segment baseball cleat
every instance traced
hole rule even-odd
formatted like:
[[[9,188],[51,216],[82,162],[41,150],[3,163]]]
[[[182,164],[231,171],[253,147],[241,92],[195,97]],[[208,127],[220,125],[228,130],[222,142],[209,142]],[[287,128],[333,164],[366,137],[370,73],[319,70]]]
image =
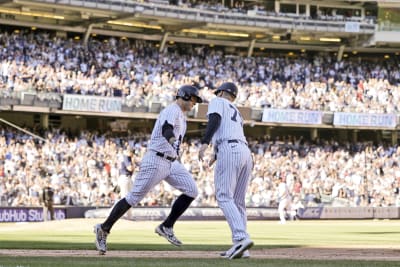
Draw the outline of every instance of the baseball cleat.
[[[254,245],[253,241],[247,238],[248,239],[244,239],[237,243],[232,246],[227,252],[227,258],[232,259],[237,259],[242,257],[245,251],[252,247]]]
[[[102,224],[98,224],[94,226],[94,232],[96,235],[95,243],[96,247],[99,252],[100,255],[104,255],[106,253],[107,249],[107,245],[106,241],[108,234],[106,231],[102,230],[101,225]]]
[[[249,250],[245,250],[242,255],[241,258],[250,258],[250,254]],[[220,255],[222,258],[228,258],[228,251],[224,251],[226,252],[221,252]]]
[[[181,247],[182,243],[175,235],[173,231],[173,228],[166,227],[161,224],[155,229],[155,233],[156,233],[165,238],[172,244],[179,247],[180,245]]]

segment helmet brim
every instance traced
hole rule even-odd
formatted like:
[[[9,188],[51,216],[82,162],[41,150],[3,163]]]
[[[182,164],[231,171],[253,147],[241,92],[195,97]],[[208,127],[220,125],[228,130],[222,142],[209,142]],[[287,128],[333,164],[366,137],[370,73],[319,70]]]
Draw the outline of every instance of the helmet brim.
[[[213,92],[215,93],[213,94],[218,95],[219,92],[223,91],[228,93],[235,98],[236,98],[236,95],[235,95],[228,91],[224,90],[217,90]]]
[[[198,96],[194,96],[196,99],[196,103],[203,103],[203,102],[202,98]]]

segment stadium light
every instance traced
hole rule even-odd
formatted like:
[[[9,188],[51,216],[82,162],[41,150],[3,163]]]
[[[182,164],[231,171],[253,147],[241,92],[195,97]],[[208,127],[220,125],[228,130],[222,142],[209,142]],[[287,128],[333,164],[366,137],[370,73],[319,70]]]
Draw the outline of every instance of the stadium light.
[[[199,29],[183,29],[182,32],[187,33],[191,33],[209,35],[217,35],[221,36],[240,37],[245,37],[245,38],[249,37],[249,34],[241,33],[226,32],[220,31],[199,30],[197,30]]]
[[[120,25],[125,26],[135,27],[144,28],[155,29],[160,30],[163,28],[160,26],[154,25],[150,25],[142,23],[133,22],[115,21],[107,21],[108,24]]]
[[[311,39],[311,37],[307,36],[301,36],[300,39],[302,41],[310,41]]]
[[[34,12],[20,11],[5,9],[0,9],[0,13],[4,13],[8,14],[17,15],[29,16],[36,17],[41,17],[46,18],[63,20],[65,19],[64,16],[55,15],[51,14],[41,13]]]
[[[322,42],[341,42],[341,39],[339,38],[331,38],[321,37],[319,40]]]

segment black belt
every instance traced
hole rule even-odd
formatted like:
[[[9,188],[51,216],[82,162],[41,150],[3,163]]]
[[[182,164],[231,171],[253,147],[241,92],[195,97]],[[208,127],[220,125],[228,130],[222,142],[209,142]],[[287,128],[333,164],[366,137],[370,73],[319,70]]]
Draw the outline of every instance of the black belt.
[[[248,145],[247,142],[242,141],[237,139],[230,139],[232,140],[227,140],[228,143],[242,143]]]
[[[171,157],[167,155],[164,155],[166,154],[160,152],[156,152],[156,155],[160,157],[164,158],[172,162],[176,160],[176,159],[175,157]]]

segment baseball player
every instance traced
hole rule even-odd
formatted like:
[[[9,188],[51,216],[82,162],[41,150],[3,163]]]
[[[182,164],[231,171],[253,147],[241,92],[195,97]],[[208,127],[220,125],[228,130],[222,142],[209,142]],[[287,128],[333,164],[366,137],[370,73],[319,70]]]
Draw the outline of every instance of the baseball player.
[[[199,159],[203,160],[207,147],[211,141],[214,148],[214,155],[210,161],[209,166],[216,162],[214,177],[217,202],[223,213],[229,225],[232,235],[233,246],[225,252],[221,253],[222,257],[233,259],[245,257],[249,257],[248,249],[253,246],[253,241],[251,240],[247,231],[247,219],[245,203],[245,197],[251,172],[253,165],[252,157],[243,130],[243,120],[239,111],[233,104],[239,90],[234,83],[228,82],[218,87],[215,93],[217,97],[211,100],[209,104],[207,113],[208,121],[205,134],[201,141],[202,144],[199,151]]]
[[[118,185],[120,189],[120,195],[121,197],[125,197],[130,191],[132,187],[132,177],[134,169],[134,163],[133,154],[134,156],[133,150],[129,147],[128,147],[123,150],[122,162],[121,160],[120,164],[118,181]],[[132,219],[133,215],[132,213],[132,209],[129,209],[126,214],[127,219]]]
[[[196,103],[202,103],[202,100],[196,87],[189,85],[185,85],[179,88],[176,97],[176,101],[165,108],[159,115],[154,126],[147,150],[141,162],[139,171],[134,181],[132,190],[114,206],[108,218],[101,224],[95,225],[94,230],[96,237],[95,241],[96,247],[101,255],[105,254],[107,250],[107,245],[106,240],[109,233],[115,222],[122,216],[132,207],[138,204],[151,189],[163,180],[183,193],[173,203],[169,216],[154,231],[165,238],[172,244],[180,247],[182,243],[175,235],[173,229],[174,224],[189,206],[198,193],[197,187],[193,178],[186,168],[177,160],[181,143],[186,132],[186,117],[185,112],[192,110]]]
[[[280,224],[285,224],[286,222],[286,211],[289,215],[291,220],[293,220],[292,207],[292,198],[288,187],[286,183],[286,177],[282,176],[285,174],[283,174],[279,177],[278,192],[278,200],[279,202],[278,207],[278,211],[280,220]]]

